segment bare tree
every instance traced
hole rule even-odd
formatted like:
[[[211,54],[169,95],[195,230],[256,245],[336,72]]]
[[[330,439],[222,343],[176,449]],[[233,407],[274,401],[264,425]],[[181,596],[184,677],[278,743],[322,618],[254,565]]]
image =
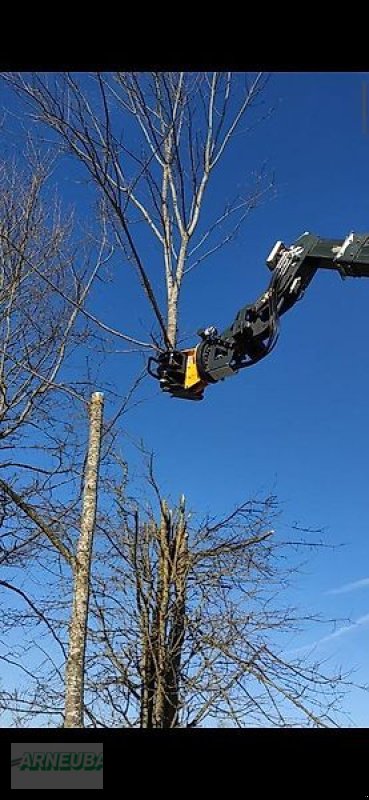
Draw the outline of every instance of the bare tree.
[[[89,576],[96,504],[102,417],[101,395],[95,392],[90,405],[88,398],[94,378],[76,366],[74,382],[67,372],[80,349],[88,356],[88,347],[97,343],[84,312],[90,289],[109,254],[103,233],[97,247],[90,249],[73,237],[72,217],[63,218],[59,201],[48,189],[48,178],[53,165],[50,159],[41,158],[31,143],[22,168],[12,162],[0,164],[0,441],[3,458],[0,468],[0,559],[3,575],[0,585],[9,598],[10,590],[18,601],[22,598],[36,625],[41,623],[57,643],[62,659],[66,660],[66,640],[59,636],[61,621],[51,623],[42,609],[42,598],[33,599],[24,577],[24,568],[32,587],[32,575],[36,585],[41,571],[56,571],[56,577],[74,584],[66,681],[66,725],[74,718],[80,725],[83,688],[83,668],[89,595]],[[84,468],[86,450],[84,418],[87,407],[91,417],[91,435]],[[5,611],[3,621],[5,631],[10,631],[9,620],[21,620],[22,616]],[[79,520],[82,475],[85,479],[81,520]],[[6,650],[1,658],[10,661]],[[61,673],[62,665],[57,670],[57,678]],[[37,678],[38,692],[42,685]]]
[[[342,708],[344,695],[353,683],[348,674],[329,666],[315,653],[291,648],[291,637],[308,624],[324,622],[318,615],[290,606],[283,597],[298,570],[296,551],[319,546],[316,537],[284,539],[272,529],[278,509],[276,498],[248,500],[221,518],[200,518],[186,511],[184,496],[172,511],[160,494],[155,480],[156,503],[147,498],[139,503],[133,500],[126,488],[116,484],[117,517],[113,518],[111,509],[99,510],[96,525],[100,547],[91,564],[91,599],[84,670],[84,724],[95,727],[190,728],[205,725],[295,727],[334,727],[346,720]],[[48,642],[42,649],[51,653],[53,662],[28,669],[24,692],[0,692],[0,704],[6,704],[19,725],[39,716],[64,722],[64,677],[53,654],[58,640],[65,644],[67,612],[70,606],[70,582],[54,573],[51,587],[54,597],[46,597],[32,609],[28,596],[23,597],[26,608],[17,623],[28,620],[33,633],[36,622],[42,623]],[[17,655],[8,653],[8,661],[17,662]],[[81,722],[70,719],[70,724],[77,727]],[[333,626],[337,620],[323,620]]]
[[[14,506],[17,496],[21,498],[25,508],[34,504],[34,512],[43,516],[51,544],[57,548],[63,558],[66,554],[66,546],[46,506],[61,485],[72,483],[80,473],[78,463],[78,437],[71,439],[70,424],[75,407],[86,404],[84,393],[88,387],[88,380],[65,381],[65,367],[74,349],[86,339],[87,329],[80,325],[79,311],[91,280],[90,274],[84,284],[86,262],[79,273],[74,262],[73,246],[70,240],[72,219],[62,220],[59,201],[47,195],[47,179],[51,165],[32,151],[32,160],[21,169],[14,164],[0,164],[0,331],[0,378],[1,394],[0,417],[0,442],[3,455],[1,470],[4,511],[8,511],[6,497]],[[22,537],[22,526],[6,527],[2,539],[3,562],[11,563],[17,552],[27,547],[29,536]],[[64,412],[69,408],[69,420]]]
[[[152,728],[194,727],[220,723],[237,727],[260,725],[287,727],[299,726],[328,727],[341,724],[342,697],[350,684],[349,675],[329,667],[315,655],[291,650],[291,636],[309,623],[322,621],[317,614],[300,610],[285,603],[283,597],[299,567],[295,552],[320,545],[318,537],[311,535],[284,539],[271,527],[279,510],[275,496],[245,502],[222,518],[206,518],[201,521],[186,511],[184,496],[172,512],[164,500],[151,470],[150,480],[160,511],[160,519],[147,499],[141,507],[127,500],[126,491],[116,490],[118,516],[116,524],[102,524],[110,546],[104,549],[104,568],[95,566],[91,612],[95,622],[91,635],[91,649],[86,678],[88,707],[98,724]]]
[[[210,179],[217,170],[233,138],[249,116],[265,84],[265,75],[257,74],[159,72],[149,73],[117,72],[91,75],[4,73],[3,77],[31,106],[33,118],[55,132],[64,152],[71,153],[79,160],[104,198],[108,209],[115,243],[136,270],[166,347],[174,347],[177,339],[179,298],[184,277],[202,262],[232,240],[251,211],[271,186],[261,172],[251,189],[239,192],[222,207],[210,221],[205,218],[205,200]],[[167,298],[166,318],[158,300],[157,279],[151,266],[160,256]],[[150,264],[144,254],[147,241],[151,249]]]

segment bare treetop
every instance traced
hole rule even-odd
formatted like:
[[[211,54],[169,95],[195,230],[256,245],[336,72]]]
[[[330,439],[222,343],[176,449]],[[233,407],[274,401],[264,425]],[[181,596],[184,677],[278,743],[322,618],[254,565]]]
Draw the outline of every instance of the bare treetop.
[[[230,241],[267,188],[261,175],[250,192],[240,191],[232,200],[228,200],[220,213],[204,215],[204,202],[210,177],[222,159],[233,138],[265,85],[265,76],[261,73],[251,75],[216,72],[209,73],[159,72],[149,73],[117,72],[87,75],[63,74],[7,74],[3,75],[30,104],[33,118],[53,129],[63,149],[77,157],[103,195],[108,209],[115,242],[136,270],[159,327],[165,346],[176,346],[179,296],[184,276]],[[162,262],[167,298],[166,320],[157,298],[157,279],[151,266],[159,257]],[[145,241],[152,250],[152,258],[147,259]]]

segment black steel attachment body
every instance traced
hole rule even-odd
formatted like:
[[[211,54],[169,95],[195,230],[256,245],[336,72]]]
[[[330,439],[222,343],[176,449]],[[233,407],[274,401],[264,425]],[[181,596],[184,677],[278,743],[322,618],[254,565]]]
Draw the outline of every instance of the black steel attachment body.
[[[157,358],[149,358],[148,370],[151,375],[159,380],[161,389],[174,397],[198,401],[203,399],[205,387],[235,374],[241,369],[253,365],[270,353],[277,342],[279,329],[279,318],[299,300],[319,268],[334,269],[343,277],[369,277],[369,234],[350,234],[343,240],[321,238],[309,233],[303,233],[292,246],[286,247],[280,240],[275,244],[266,262],[272,274],[268,288],[254,303],[244,306],[237,314],[232,325],[219,334],[214,326],[198,331],[201,341],[196,347],[185,350],[168,350],[161,353]]]

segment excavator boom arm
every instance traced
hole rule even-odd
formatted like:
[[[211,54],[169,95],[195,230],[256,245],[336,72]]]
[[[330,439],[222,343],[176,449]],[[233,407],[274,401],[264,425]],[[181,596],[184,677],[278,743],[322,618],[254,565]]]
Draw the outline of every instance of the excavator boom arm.
[[[280,240],[275,244],[266,262],[273,275],[267,290],[254,304],[244,306],[237,314],[233,323],[220,334],[212,326],[198,332],[202,341],[194,348],[186,350],[169,350],[161,353],[158,359],[150,358],[148,368],[150,374],[159,379],[162,390],[182,399],[202,400],[206,386],[235,374],[241,369],[253,365],[272,351],[278,338],[279,318],[299,300],[319,268],[334,269],[343,277],[369,277],[369,234],[350,234],[343,240],[321,238],[305,232],[292,246],[286,247]],[[151,368],[154,361],[158,369]]]

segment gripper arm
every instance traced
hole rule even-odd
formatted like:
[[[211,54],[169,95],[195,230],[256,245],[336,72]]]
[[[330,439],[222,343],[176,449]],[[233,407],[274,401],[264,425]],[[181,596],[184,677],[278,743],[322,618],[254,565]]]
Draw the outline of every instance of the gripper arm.
[[[169,350],[161,353],[158,359],[150,358],[148,367],[150,374],[159,379],[162,390],[182,399],[201,400],[206,386],[237,373],[240,369],[253,365],[272,351],[278,338],[279,318],[299,300],[319,268],[334,269],[343,277],[369,277],[369,234],[350,234],[344,239],[324,239],[305,232],[292,246],[286,247],[280,240],[276,243],[266,261],[272,275],[267,291],[253,304],[244,306],[237,314],[232,325],[219,334],[216,328],[212,326],[198,332],[202,341],[194,348],[187,350]],[[151,366],[153,361],[158,364],[155,372]]]

